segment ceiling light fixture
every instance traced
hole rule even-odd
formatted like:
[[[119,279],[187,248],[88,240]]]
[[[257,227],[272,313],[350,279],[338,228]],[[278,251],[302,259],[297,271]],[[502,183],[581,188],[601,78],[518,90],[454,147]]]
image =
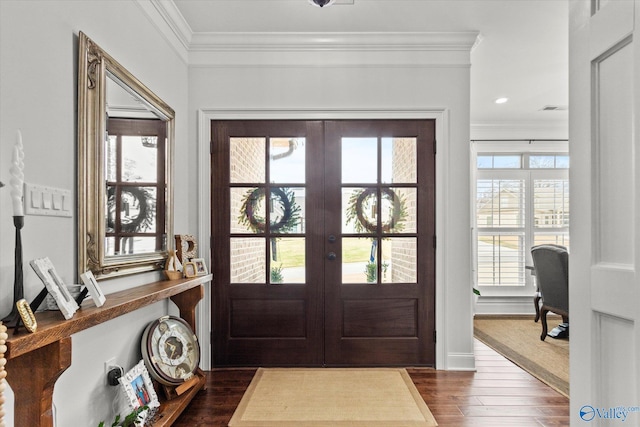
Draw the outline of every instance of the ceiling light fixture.
[[[508,102],[509,99],[505,97],[501,97],[494,100],[496,101],[493,101],[497,104],[503,104],[507,102]]]
[[[311,4],[318,7],[323,7],[332,5],[335,1],[336,0],[308,0],[310,4]]]

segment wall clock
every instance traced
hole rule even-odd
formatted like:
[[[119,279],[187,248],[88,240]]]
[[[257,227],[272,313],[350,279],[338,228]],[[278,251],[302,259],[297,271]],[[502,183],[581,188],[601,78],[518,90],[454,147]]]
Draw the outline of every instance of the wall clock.
[[[196,336],[188,323],[179,317],[171,316],[164,316],[148,324],[143,333],[141,345],[143,358],[152,377],[162,384],[169,386],[177,386],[192,378],[198,368],[200,357],[200,347]]]

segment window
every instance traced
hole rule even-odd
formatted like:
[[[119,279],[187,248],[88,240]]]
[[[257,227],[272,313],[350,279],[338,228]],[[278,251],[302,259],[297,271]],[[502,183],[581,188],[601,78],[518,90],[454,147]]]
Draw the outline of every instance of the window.
[[[492,146],[475,144],[477,155],[475,161],[475,259],[476,285],[488,289],[503,289],[502,294],[516,294],[532,285],[532,279],[526,267],[532,265],[530,249],[533,245],[548,243],[569,246],[569,183],[568,178],[569,156],[565,153],[533,152],[523,151],[515,153],[483,152],[485,148],[495,148],[495,142]]]

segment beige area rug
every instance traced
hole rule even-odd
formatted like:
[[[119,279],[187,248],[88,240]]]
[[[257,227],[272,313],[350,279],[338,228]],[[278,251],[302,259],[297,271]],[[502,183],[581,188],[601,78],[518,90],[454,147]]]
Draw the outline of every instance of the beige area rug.
[[[228,425],[234,427],[294,426],[299,427],[332,426],[347,426],[396,427],[407,426],[424,427],[437,426],[436,422],[405,369],[343,368],[330,369],[326,368],[305,369],[297,368],[261,368],[257,372]]]
[[[476,316],[474,320],[474,336],[531,374],[566,396],[569,397],[569,339],[556,339],[548,337],[543,341],[539,340],[542,329],[540,322],[533,322],[533,316]],[[558,316],[547,316],[549,331],[558,325],[563,320]]]

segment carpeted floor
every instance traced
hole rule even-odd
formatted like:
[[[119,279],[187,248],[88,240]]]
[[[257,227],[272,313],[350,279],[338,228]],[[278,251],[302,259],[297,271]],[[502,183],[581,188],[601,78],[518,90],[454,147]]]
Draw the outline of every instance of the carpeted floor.
[[[314,427],[319,426],[424,427],[438,426],[434,418],[405,369],[385,368],[342,368],[338,369],[320,368],[311,369],[293,368],[280,369],[276,368],[261,368],[257,372],[228,425],[238,427],[250,426],[255,427],[279,426]]]
[[[544,341],[540,341],[541,326],[539,322],[534,322],[532,316],[476,316],[474,320],[474,336],[478,339],[522,368],[564,395],[569,397],[569,339],[554,339],[548,336]],[[560,316],[548,316],[548,326],[550,330],[562,322]]]

